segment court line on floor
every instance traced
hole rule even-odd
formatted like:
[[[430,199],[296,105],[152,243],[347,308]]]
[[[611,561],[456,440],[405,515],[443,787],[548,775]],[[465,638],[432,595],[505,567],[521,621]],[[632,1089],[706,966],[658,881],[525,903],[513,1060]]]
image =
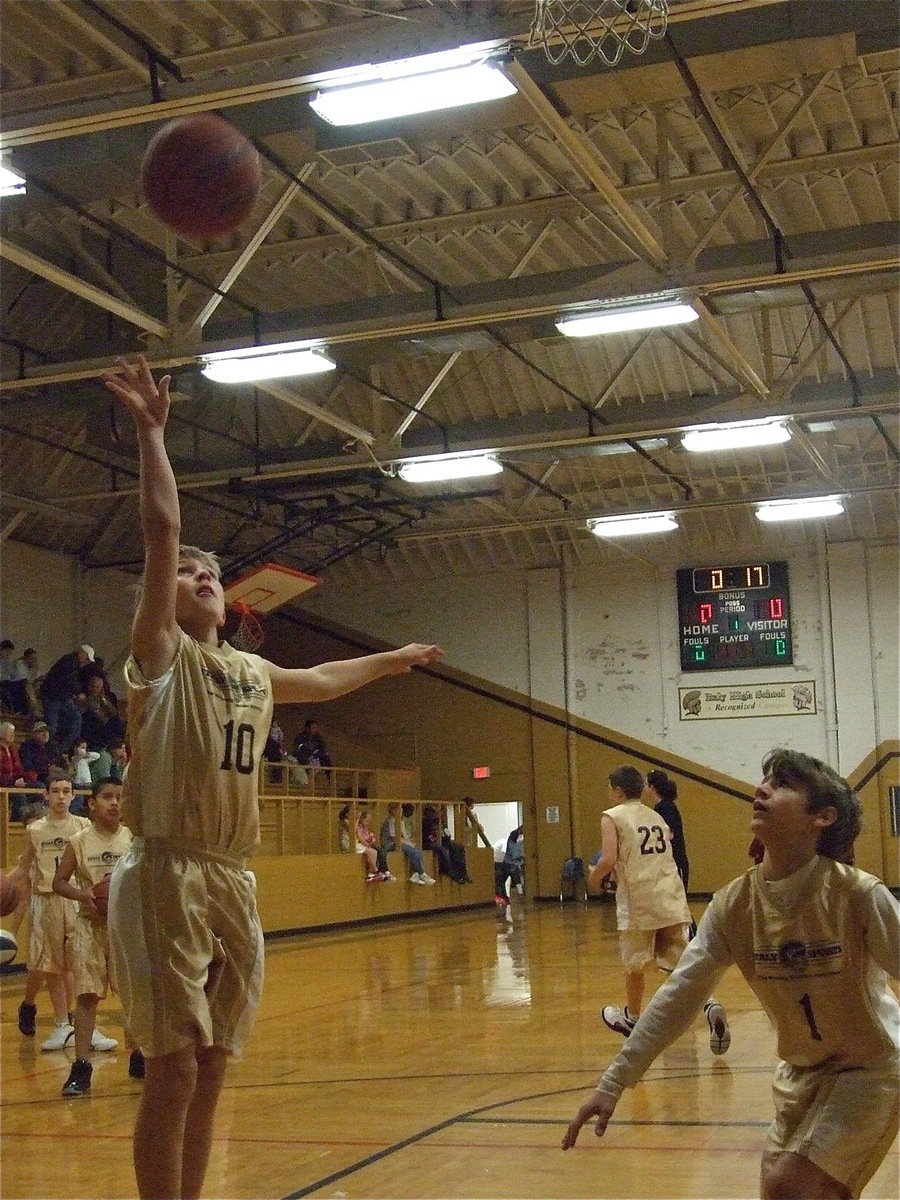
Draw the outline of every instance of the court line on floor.
[[[491,1123],[489,1118],[483,1118],[482,1115],[510,1105],[582,1092],[584,1085],[504,1099],[460,1113],[419,1131],[353,1163],[288,1194],[281,1200],[300,1200],[357,1172],[455,1125],[474,1123],[480,1119],[485,1123]],[[609,1127],[627,1127],[655,1123],[612,1119]],[[685,1076],[665,1075],[645,1082],[667,1082],[676,1078],[695,1077],[698,1072],[692,1072]],[[535,1123],[562,1126],[569,1124],[563,1118],[549,1118]],[[668,1153],[685,1147],[655,1147]],[[671,1121],[658,1124],[675,1126],[686,1123]],[[760,1122],[759,1128],[768,1128],[770,1122]],[[759,1068],[760,1074],[763,1069],[769,1074],[771,1068]],[[478,1148],[477,1144],[466,1143],[471,1148]],[[495,1118],[492,1123],[497,1123],[499,1119]],[[712,1123],[714,1128],[720,1123]]]

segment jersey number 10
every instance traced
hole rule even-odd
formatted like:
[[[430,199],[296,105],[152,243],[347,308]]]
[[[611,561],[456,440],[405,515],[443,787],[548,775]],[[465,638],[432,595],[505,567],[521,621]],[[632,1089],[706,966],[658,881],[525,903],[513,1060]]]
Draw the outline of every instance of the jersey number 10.
[[[234,769],[240,774],[252,774],[255,768],[254,743],[254,727],[247,723],[241,723],[236,726],[234,721],[230,720],[224,725],[225,747],[223,759],[219,769],[226,770]]]

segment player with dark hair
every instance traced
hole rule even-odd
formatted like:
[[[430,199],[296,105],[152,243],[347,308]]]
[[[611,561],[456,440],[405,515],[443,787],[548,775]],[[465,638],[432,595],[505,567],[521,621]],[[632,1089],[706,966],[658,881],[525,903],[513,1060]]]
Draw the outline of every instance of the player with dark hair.
[[[886,979],[900,977],[900,907],[881,880],[843,862],[861,828],[859,801],[844,779],[822,762],[794,750],[776,750],[766,757],[753,805],[751,830],[764,848],[763,860],[716,893],[679,965],[648,1006],[590,1098],[579,1109],[561,1141],[564,1150],[573,1146],[584,1123],[595,1118],[597,1136],[603,1136],[623,1090],[636,1084],[660,1052],[684,1031],[726,967],[736,963],[776,1028],[779,1058],[773,1086],[776,1114],[762,1157],[761,1197],[834,1200],[858,1196],[887,1153],[898,1127],[898,1034],[900,1006]]]

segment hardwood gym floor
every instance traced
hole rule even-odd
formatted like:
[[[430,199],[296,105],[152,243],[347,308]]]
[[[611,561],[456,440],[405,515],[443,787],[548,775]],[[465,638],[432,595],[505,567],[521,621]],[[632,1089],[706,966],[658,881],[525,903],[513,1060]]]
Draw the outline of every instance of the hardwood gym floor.
[[[532,905],[517,896],[505,914],[483,909],[269,943],[264,1003],[245,1058],[229,1068],[204,1195],[217,1198],[362,1197],[424,1198],[756,1197],[759,1156],[771,1112],[769,1086],[774,1060],[774,1038],[754,998],[733,968],[718,993],[729,1010],[733,1041],[727,1057],[712,1057],[704,1019],[659,1058],[640,1087],[626,1094],[602,1143],[586,1128],[577,1147],[565,1155],[558,1148],[563,1128],[621,1041],[598,1021],[601,1003],[622,1001],[622,981],[611,904]],[[2,1194],[6,1200],[133,1197],[129,1139],[141,1085],[128,1078],[125,1052],[97,1055],[91,1097],[65,1101],[59,1095],[72,1054],[39,1052],[50,1022],[47,994],[39,996],[38,1037],[25,1040],[16,1029],[16,1011],[25,979],[17,974],[2,983]],[[897,1196],[897,1143],[863,1196]],[[100,1006],[103,1031],[122,1037],[115,1001]]]

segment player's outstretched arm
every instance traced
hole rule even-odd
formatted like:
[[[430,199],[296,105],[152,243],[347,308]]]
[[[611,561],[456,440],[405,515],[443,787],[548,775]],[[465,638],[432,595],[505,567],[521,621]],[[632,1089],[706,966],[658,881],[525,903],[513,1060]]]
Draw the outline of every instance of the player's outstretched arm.
[[[412,643],[396,650],[355,658],[325,663],[313,668],[284,668],[270,662],[268,666],[274,701],[278,703],[303,703],[329,700],[353,691],[381,677],[409,672],[414,667],[423,667],[439,662],[443,655],[441,648],[433,644]]]
[[[144,355],[138,355],[134,361],[118,357],[118,371],[104,373],[104,384],[131,413],[135,425],[140,455],[140,508],[145,547],[144,587],[132,630],[132,649],[144,673],[151,678],[160,677],[171,663],[177,643],[175,603],[180,535],[180,508],[176,482],[165,446],[164,436],[170,403],[168,374],[155,382]]]
[[[595,1091],[588,1100],[583,1103],[569,1125],[562,1139],[561,1147],[564,1151],[575,1145],[581,1129],[585,1123],[596,1118],[595,1134],[599,1137],[603,1136],[617,1103],[617,1098],[604,1092]]]

